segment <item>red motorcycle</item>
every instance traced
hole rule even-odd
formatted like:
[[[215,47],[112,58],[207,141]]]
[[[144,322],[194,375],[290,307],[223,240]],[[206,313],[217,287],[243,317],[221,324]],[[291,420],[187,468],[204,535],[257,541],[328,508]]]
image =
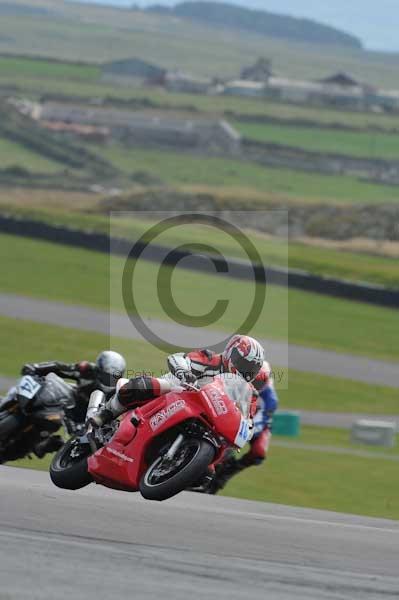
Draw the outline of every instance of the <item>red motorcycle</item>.
[[[55,456],[50,467],[50,476],[56,486],[66,489],[76,490],[94,482],[115,489],[132,492],[140,491],[143,497],[152,500],[164,500],[213,476],[215,465],[222,461],[226,449],[234,447],[241,448],[252,438],[251,408],[253,399],[253,388],[238,375],[222,374],[201,388],[190,386],[182,391],[169,393],[149,402],[142,407],[125,413],[121,419],[94,430],[90,428],[85,435],[73,438],[64,445]],[[88,409],[88,418],[103,407],[104,399],[102,392],[93,392]]]

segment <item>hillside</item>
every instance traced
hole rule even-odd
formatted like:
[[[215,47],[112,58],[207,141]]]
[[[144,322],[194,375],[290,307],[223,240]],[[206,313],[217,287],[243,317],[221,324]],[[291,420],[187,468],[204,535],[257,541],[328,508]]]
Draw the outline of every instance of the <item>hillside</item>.
[[[171,8],[157,5],[149,7],[148,11],[163,14],[167,14],[202,22],[214,26],[243,30],[261,35],[285,39],[297,42],[337,45],[354,49],[362,48],[362,42],[356,37],[329,26],[307,19],[302,19],[270,13],[265,11],[253,10],[225,3],[200,1],[202,2],[183,2]]]
[[[243,67],[255,62],[260,56],[266,56],[272,61],[273,71],[284,76],[300,79],[319,79],[338,71],[348,72],[355,78],[383,88],[399,88],[399,55],[370,52],[355,47],[334,44],[301,42],[263,35],[243,30],[218,28],[201,21],[153,12],[55,0],[0,0],[0,5],[7,5],[7,11],[14,14],[0,14],[0,54],[34,55],[61,59],[74,62],[82,61],[98,63],[131,57],[141,58],[167,69],[179,69],[199,76],[210,77],[236,78]],[[38,15],[29,14],[29,7],[47,11]],[[31,76],[27,73],[23,82],[24,86],[33,85]],[[67,83],[61,76],[58,82],[52,81],[53,87]],[[6,83],[4,74],[0,73],[2,84]]]

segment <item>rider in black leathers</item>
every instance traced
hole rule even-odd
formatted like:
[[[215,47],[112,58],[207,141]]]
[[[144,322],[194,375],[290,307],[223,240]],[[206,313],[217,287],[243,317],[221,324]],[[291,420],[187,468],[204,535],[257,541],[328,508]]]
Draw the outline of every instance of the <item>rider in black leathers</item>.
[[[124,375],[126,368],[126,363],[124,357],[117,353],[112,351],[103,351],[98,356],[95,363],[84,361],[76,363],[65,363],[58,361],[52,361],[35,364],[25,364],[22,369],[22,375],[33,375],[44,376],[50,373],[53,373],[64,379],[69,379],[77,382],[74,388],[74,406],[65,409],[65,414],[76,423],[84,423],[88,404],[91,393],[96,390],[100,390],[104,392],[105,396],[109,398],[114,395],[116,386],[118,379]],[[46,447],[45,450],[47,452],[52,450]]]

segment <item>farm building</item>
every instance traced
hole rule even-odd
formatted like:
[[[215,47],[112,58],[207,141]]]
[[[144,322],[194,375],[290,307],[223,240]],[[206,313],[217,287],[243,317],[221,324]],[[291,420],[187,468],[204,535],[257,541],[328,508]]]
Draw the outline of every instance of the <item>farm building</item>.
[[[201,94],[208,94],[212,89],[213,85],[211,80],[203,78],[196,77],[176,71],[178,72],[168,72],[165,77],[165,86],[168,91],[178,93]]]
[[[45,103],[36,114],[39,121],[46,124],[51,123],[61,123],[71,125],[87,125],[99,128],[106,128],[111,138],[117,139],[128,145],[183,148],[195,150],[220,151],[234,155],[240,152],[241,144],[241,138],[237,131],[225,121],[221,120],[187,118],[160,112],[135,112],[56,103]]]
[[[320,82],[293,80],[284,78],[272,77],[269,80],[265,90],[265,94],[269,99],[292,103],[305,104],[316,106],[330,106],[342,108],[346,108],[350,110],[362,110],[365,106],[365,95],[364,88],[358,85],[354,86],[343,85],[329,81]]]
[[[257,98],[261,98],[265,96],[266,85],[263,83],[255,81],[241,80],[237,80],[226,83],[223,94],[231,96],[237,96]]]
[[[243,79],[229,82],[225,85],[223,93],[227,95],[267,99],[295,104],[304,104],[312,106],[322,106],[354,110],[366,110],[399,111],[399,92],[395,91],[379,90],[365,83],[360,82],[354,79],[347,74],[342,72],[317,81],[297,80],[274,76],[270,76],[266,82]],[[255,70],[252,75],[256,75]]]
[[[277,77],[271,77],[265,89],[265,96],[274,100],[280,100],[284,102],[301,103],[308,103],[312,95],[317,93],[321,87],[318,84],[310,82]]]
[[[391,90],[378,90],[374,92],[370,91],[366,93],[366,102],[368,107],[373,110],[377,110],[385,112],[399,112],[399,91]]]
[[[251,66],[243,68],[241,72],[240,79],[259,82],[266,83],[272,75],[272,69],[270,60],[265,58],[259,58],[255,64]]]
[[[124,85],[135,85],[154,84],[162,85],[166,75],[166,70],[162,68],[137,58],[129,58],[107,63],[102,66],[102,81]]]
[[[338,86],[341,88],[361,88],[365,87],[365,86],[353,78],[345,72],[339,72],[332,75],[321,79],[317,81],[320,83],[327,86],[331,85],[334,86]]]

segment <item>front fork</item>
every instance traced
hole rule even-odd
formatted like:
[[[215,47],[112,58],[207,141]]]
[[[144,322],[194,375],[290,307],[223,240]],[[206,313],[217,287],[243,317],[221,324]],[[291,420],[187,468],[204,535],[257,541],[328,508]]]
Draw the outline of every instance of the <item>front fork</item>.
[[[184,440],[184,438],[183,434],[179,434],[165,455],[166,460],[173,460],[174,457],[181,445]]]
[[[91,393],[86,415],[86,423],[99,411],[101,406],[105,404],[105,395],[101,390],[96,390]],[[86,432],[86,437],[90,445],[93,455],[98,449],[92,425],[88,425]]]

